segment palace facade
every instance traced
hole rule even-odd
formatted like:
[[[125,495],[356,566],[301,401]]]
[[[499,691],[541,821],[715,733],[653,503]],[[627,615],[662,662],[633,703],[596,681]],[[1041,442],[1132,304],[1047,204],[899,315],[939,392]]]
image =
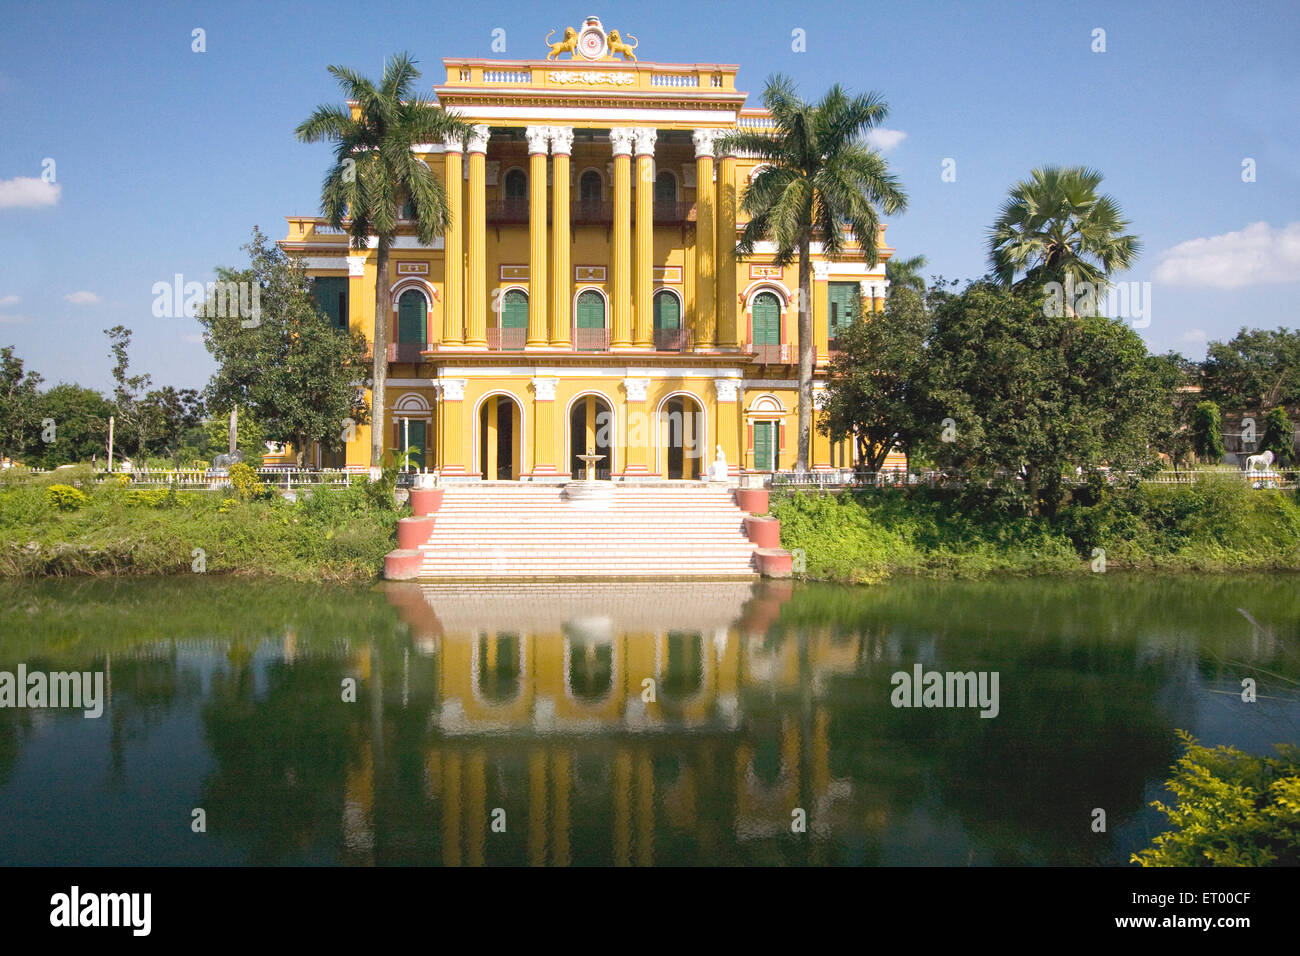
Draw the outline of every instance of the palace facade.
[[[445,184],[452,212],[446,233],[429,246],[419,243],[413,225],[401,227],[390,255],[389,375],[382,423],[389,448],[420,448],[415,467],[436,468],[445,479],[559,480],[584,473],[578,454],[603,454],[597,476],[617,479],[698,478],[714,463],[719,445],[731,476],[793,468],[797,450],[798,268],[773,264],[774,245],[762,244],[748,261],[736,257],[740,200],[759,162],[718,148],[728,131],[770,128],[771,118],[736,89],[736,65],[637,62],[632,46],[593,17],[554,44],[549,60],[444,59],[447,80],[434,88],[438,101],[474,127],[467,141],[421,144],[416,154]],[[348,239],[318,217],[291,217],[282,248],[304,259],[322,307],[335,322],[374,338],[375,252],[349,248]],[[886,291],[883,227],[879,265],[870,268],[861,258],[829,261],[814,243],[812,302],[816,356],[814,395],[819,396],[840,321],[860,294],[879,311]],[[832,443],[814,430],[811,466],[821,469],[852,466],[852,442]],[[340,456],[316,455],[316,463],[362,469],[369,465],[370,427],[362,426]]]

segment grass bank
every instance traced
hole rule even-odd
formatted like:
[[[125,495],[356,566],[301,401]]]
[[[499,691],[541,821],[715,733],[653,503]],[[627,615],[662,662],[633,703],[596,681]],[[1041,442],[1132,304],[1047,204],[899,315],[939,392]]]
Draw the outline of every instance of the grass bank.
[[[1300,505],[1290,492],[1249,489],[1241,480],[1209,478],[1190,485],[1147,485],[1083,490],[1052,519],[1007,513],[988,502],[972,502],[969,496],[927,489],[876,489],[829,494],[786,491],[772,496],[772,513],[781,519],[782,546],[804,551],[808,578],[869,584],[897,575],[975,578],[995,574],[1039,575],[1091,572],[1102,548],[1106,567],[1179,571],[1300,570]]]
[[[384,554],[395,546],[395,525],[401,513],[385,505],[380,489],[363,486],[303,490],[295,503],[253,487],[244,493],[133,488],[114,482],[92,483],[87,472],[75,468],[52,476],[0,484],[0,577],[194,574],[200,569],[207,574],[345,582],[372,580],[382,571]]]

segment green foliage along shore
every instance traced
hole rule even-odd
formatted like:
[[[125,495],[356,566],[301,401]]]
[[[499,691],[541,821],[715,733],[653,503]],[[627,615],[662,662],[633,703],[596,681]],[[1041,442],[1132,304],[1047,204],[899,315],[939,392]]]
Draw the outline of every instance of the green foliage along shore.
[[[149,575],[206,573],[335,582],[373,580],[383,568],[383,556],[395,546],[395,527],[400,513],[363,487],[301,489],[295,503],[275,493],[224,491],[131,488],[116,481],[94,484],[87,468],[60,470],[57,479],[0,482],[0,577],[98,575]]]
[[[1206,478],[1193,484],[1081,489],[1053,519],[996,508],[996,501],[972,503],[969,489],[964,495],[928,489],[874,489],[827,494],[800,492],[773,495],[772,514],[781,520],[782,547],[803,550],[808,578],[871,584],[897,574],[974,578],[990,574],[1056,574],[1102,570],[1096,548],[1104,551],[1104,568],[1200,571],[1253,570],[1300,570],[1300,504],[1290,492],[1250,489],[1238,478]]]

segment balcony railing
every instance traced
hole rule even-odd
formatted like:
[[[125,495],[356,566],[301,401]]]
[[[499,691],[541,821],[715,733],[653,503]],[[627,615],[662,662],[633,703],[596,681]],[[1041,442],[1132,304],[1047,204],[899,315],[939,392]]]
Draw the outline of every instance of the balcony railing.
[[[674,225],[690,221],[694,203],[671,201],[654,201],[653,206],[653,221],[657,224],[670,224]]]
[[[609,328],[573,328],[573,347],[575,351],[608,351],[610,340]]]
[[[525,224],[529,222],[529,200],[525,198],[509,198],[486,201],[486,221],[490,223],[515,224]]]
[[[522,351],[525,345],[527,328],[497,328],[493,327],[486,330],[489,350],[498,351]]]
[[[576,224],[588,224],[603,225],[612,223],[613,215],[613,202],[590,200],[580,200],[572,203],[571,208],[571,223]]]
[[[388,343],[388,362],[417,363],[422,361],[421,352],[428,347],[422,343]]]
[[[751,342],[748,347],[749,354],[753,355],[758,364],[787,364],[791,361],[789,343],[785,343],[773,345],[756,345]]]
[[[683,352],[689,349],[691,340],[690,331],[686,329],[656,329],[653,334],[655,351],[668,352]]]

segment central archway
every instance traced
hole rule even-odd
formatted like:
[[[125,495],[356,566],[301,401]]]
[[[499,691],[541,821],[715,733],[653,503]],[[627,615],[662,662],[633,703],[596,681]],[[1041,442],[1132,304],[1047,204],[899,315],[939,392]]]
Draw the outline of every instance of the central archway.
[[[606,456],[595,466],[595,477],[599,480],[610,480],[614,467],[613,451],[614,415],[610,402],[598,394],[587,394],[576,397],[570,407],[568,423],[569,474],[576,479],[586,476],[586,465],[578,456],[586,453],[590,448],[592,453]]]
[[[518,480],[523,459],[522,448],[523,424],[520,406],[510,395],[496,394],[485,398],[480,405],[478,415],[478,470],[484,480]]]
[[[702,404],[691,394],[679,393],[667,397],[660,406],[658,417],[661,474],[670,479],[700,480],[702,472],[702,465],[707,449],[706,421]]]

